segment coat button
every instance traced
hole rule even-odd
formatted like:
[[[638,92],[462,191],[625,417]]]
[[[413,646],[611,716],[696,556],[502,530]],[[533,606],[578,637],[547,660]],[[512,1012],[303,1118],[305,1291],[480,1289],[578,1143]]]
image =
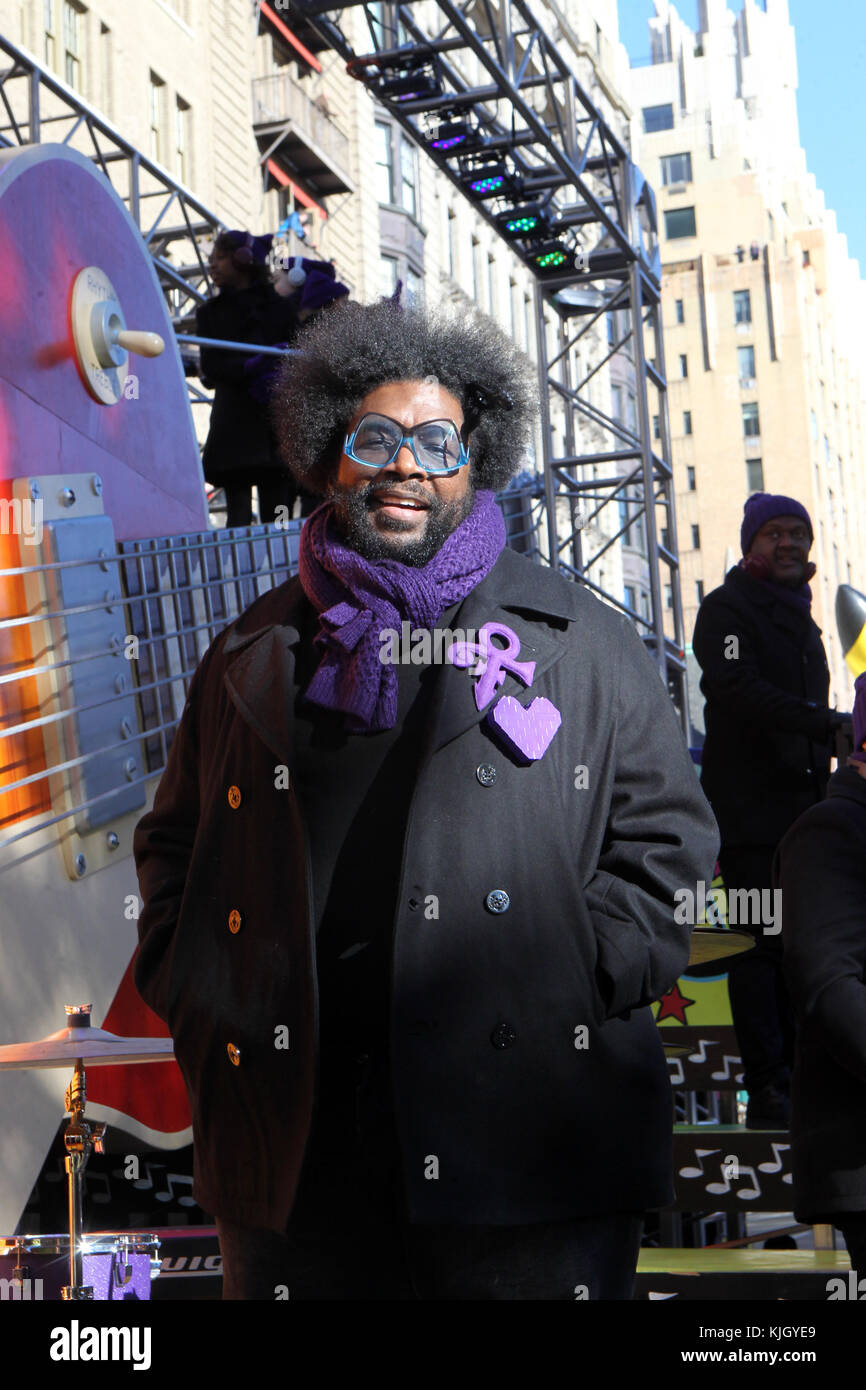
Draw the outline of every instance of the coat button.
[[[507,892],[501,889],[491,890],[485,900],[486,905],[489,910],[494,913],[501,913],[507,911],[510,905],[510,898]]]
[[[227,1052],[231,1063],[235,1066],[239,1066],[240,1062],[240,1051],[235,1044],[230,1042],[227,1046]]]
[[[496,779],[496,768],[492,764],[486,763],[481,763],[476,769],[476,775],[477,779],[482,786],[492,786]]]
[[[241,802],[241,791],[237,785],[233,784],[229,787],[227,795],[229,804],[232,809],[237,809]]]
[[[499,1023],[490,1035],[490,1039],[494,1047],[498,1049],[505,1049],[513,1046],[517,1038],[516,1032],[510,1024],[504,1023]]]
[[[229,915],[228,920],[229,929],[233,934],[237,934],[242,924],[242,916],[237,909],[232,909]]]

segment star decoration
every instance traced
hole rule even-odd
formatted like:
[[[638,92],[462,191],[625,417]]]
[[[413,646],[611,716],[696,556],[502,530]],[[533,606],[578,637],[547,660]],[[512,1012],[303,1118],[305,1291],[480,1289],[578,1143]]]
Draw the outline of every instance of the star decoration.
[[[669,992],[662,996],[659,1010],[656,1016],[656,1024],[668,1017],[676,1017],[681,1023],[686,1024],[686,1009],[697,1001],[687,998],[680,991],[679,982],[677,982]]]

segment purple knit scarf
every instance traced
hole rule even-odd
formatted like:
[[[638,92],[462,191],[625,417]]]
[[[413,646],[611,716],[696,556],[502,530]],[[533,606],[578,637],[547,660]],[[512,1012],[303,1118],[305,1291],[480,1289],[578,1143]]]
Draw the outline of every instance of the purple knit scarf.
[[[812,593],[808,581],[795,589],[775,582],[769,576],[766,565],[762,558],[760,564],[754,564],[752,556],[748,555],[738,562],[738,567],[760,582],[782,603],[806,613],[810,612],[812,601]],[[809,562],[806,572],[809,579],[817,572],[814,563]]]
[[[334,521],[334,501],[325,501],[309,515],[300,535],[299,576],[304,592],[319,614],[320,626],[313,642],[323,649],[322,659],[303,698],[322,707],[346,714],[346,728],[352,732],[374,732],[394,727],[397,717],[398,680],[392,665],[380,662],[381,630],[388,628],[399,633],[403,619],[418,628],[431,628],[445,609],[470,593],[492,568],[505,545],[507,530],[493,491],[478,490],[473,508],[424,567],[413,567],[396,560],[368,561],[343,543]]]

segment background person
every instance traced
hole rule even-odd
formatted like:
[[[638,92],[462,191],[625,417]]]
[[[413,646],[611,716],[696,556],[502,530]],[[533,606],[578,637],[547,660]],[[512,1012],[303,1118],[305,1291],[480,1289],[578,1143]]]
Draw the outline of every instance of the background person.
[[[273,522],[277,506],[286,506],[291,517],[298,490],[278,451],[268,412],[268,386],[278,359],[226,349],[200,347],[201,381],[214,391],[209,430],[202,457],[205,479],[225,491],[228,527],[247,526],[252,522],[251,488],[258,488],[260,522]],[[219,294],[199,307],[196,314],[197,336],[264,345],[290,345],[298,328],[296,303],[276,293],[266,261],[272,236],[253,237],[248,231],[232,230],[217,236],[209,262],[211,278]]]
[[[801,813],[824,797],[830,769],[832,737],[849,717],[828,707],[829,671],[820,632],[811,615],[809,584],[816,568],[807,558],[814,534],[807,510],[797,501],[786,496],[755,493],[745,503],[741,534],[742,558],[699,606],[692,647],[702,670],[701,689],[706,701],[701,781],[719,825],[722,843],[719,861],[726,889],[771,889],[772,858],[781,837]],[[787,1126],[790,1115],[790,1080],[793,1057],[793,1019],[782,968],[782,934],[763,933],[760,923],[736,923],[756,935],[756,947],[730,960],[728,982],[731,1008],[749,1094],[746,1124],[751,1128]]]
[[[269,1298],[280,1285],[292,1299],[518,1299],[631,1298],[644,1211],[672,1202],[672,1093],[652,1005],[685,968],[690,928],[675,921],[676,889],[710,876],[719,838],[658,670],[631,624],[581,587],[509,550],[496,494],[523,463],[536,407],[532,367],[490,320],[461,322],[395,306],[347,304],[303,332],[273,400],[281,446],[298,479],[325,498],[302,528],[298,576],[261,597],[213,642],[197,670],[152,810],[136,826],[134,849],[143,900],[135,978],[144,1000],[168,1023],[192,1105],[196,1200],[217,1218],[227,1298]],[[479,674],[455,665],[382,664],[379,633],[412,628],[505,626],[525,661],[483,695]],[[525,717],[529,698],[550,722]]]
[[[834,1224],[844,1235],[853,1268],[866,1278],[866,673],[855,681],[854,752],[830,777],[827,799],[801,816],[783,838],[775,858],[774,881],[782,890],[784,966],[797,1019],[791,1126],[794,1211],[797,1221]]]

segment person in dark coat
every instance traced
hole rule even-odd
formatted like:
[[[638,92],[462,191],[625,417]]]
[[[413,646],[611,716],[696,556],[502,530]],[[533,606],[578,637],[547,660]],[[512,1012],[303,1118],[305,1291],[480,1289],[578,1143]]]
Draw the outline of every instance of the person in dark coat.
[[[746,501],[741,532],[743,559],[727,573],[723,585],[704,597],[695,624],[692,647],[702,670],[701,689],[705,699],[705,740],[702,752],[701,782],[719,824],[722,846],[718,859],[727,892],[759,889],[761,912],[772,903],[771,871],[774,852],[783,834],[798,816],[823,798],[829,776],[833,735],[849,717],[828,707],[829,672],[819,630],[810,614],[811,594],[808,583],[816,568],[807,558],[814,534],[808,512],[796,499],[756,492]],[[730,962],[728,984],[732,1015],[744,1066],[744,1082],[749,1095],[746,1124],[751,1128],[787,1126],[790,1113],[790,1081],[793,1058],[793,1020],[782,969],[782,929],[771,909],[767,920],[730,923],[754,933],[756,946]]]
[[[833,1224],[843,1232],[853,1268],[866,1279],[866,673],[855,681],[854,753],[830,776],[827,799],[803,814],[783,837],[774,862],[774,879],[783,894],[784,966],[797,1021],[791,1124],[794,1214],[800,1222]]]
[[[280,456],[268,412],[267,386],[277,359],[240,351],[200,347],[200,365],[202,384],[214,390],[209,431],[202,457],[206,481],[225,490],[228,527],[247,526],[252,522],[251,488],[258,488],[260,521],[290,517],[298,494],[296,483]],[[298,325],[296,301],[276,294],[266,262],[271,236],[254,237],[241,230],[222,233],[216,238],[210,260],[211,279],[220,293],[197,309],[196,322],[198,336],[268,346],[292,344]],[[287,508],[287,514],[275,512],[279,506]]]
[[[215,639],[198,666],[152,809],[138,823],[133,843],[143,903],[134,978],[143,998],[168,1025],[192,1106],[196,1200],[217,1218],[227,1298],[561,1299],[630,1297],[645,1211],[672,1202],[672,1091],[651,1007],[686,967],[690,929],[677,910],[677,890],[710,878],[719,837],[658,669],[629,621],[580,586],[508,549],[496,494],[522,464],[536,406],[531,366],[489,319],[462,323],[413,310],[350,303],[304,332],[273,399],[278,435],[295,474],[324,498],[302,528],[298,576],[263,595]]]

